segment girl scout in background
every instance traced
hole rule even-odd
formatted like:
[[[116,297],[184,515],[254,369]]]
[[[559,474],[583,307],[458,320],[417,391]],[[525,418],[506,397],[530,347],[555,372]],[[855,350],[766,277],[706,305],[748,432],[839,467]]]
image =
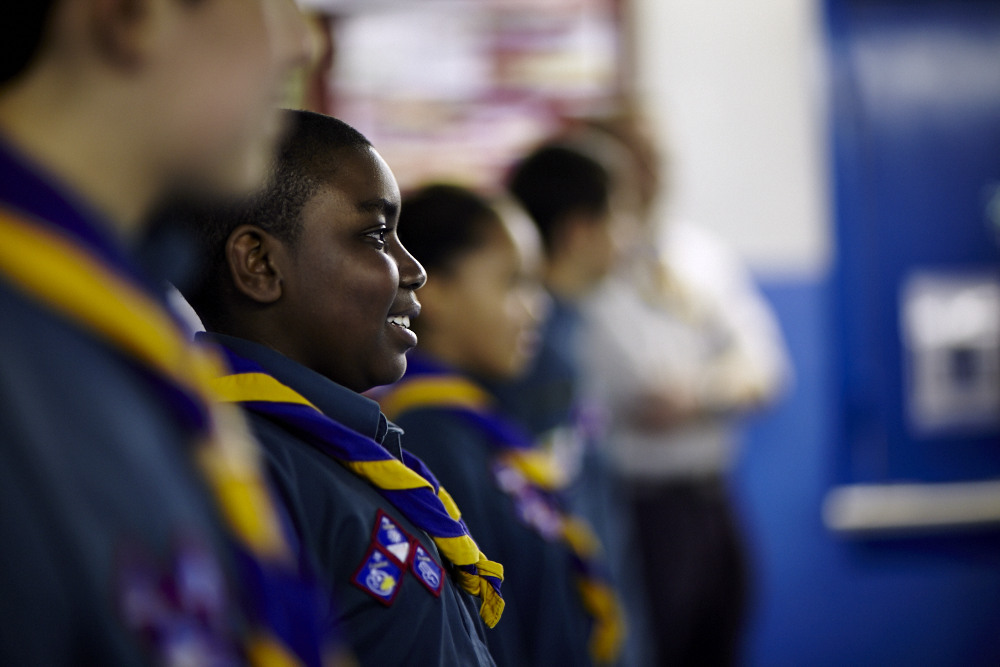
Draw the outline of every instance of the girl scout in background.
[[[419,351],[411,354],[405,378],[380,396],[384,412],[406,430],[407,448],[423,458],[454,497],[483,550],[505,563],[505,620],[487,639],[498,665],[585,665],[614,662],[623,629],[617,603],[602,573],[597,542],[585,523],[565,513],[559,497],[562,473],[518,426],[494,410],[493,399],[476,381],[509,378],[521,372],[532,358],[537,341],[538,314],[543,299],[539,281],[540,242],[533,224],[512,204],[494,205],[468,190],[446,185],[431,185],[403,200],[400,237],[431,275],[421,294],[422,314],[415,326],[421,341]]]

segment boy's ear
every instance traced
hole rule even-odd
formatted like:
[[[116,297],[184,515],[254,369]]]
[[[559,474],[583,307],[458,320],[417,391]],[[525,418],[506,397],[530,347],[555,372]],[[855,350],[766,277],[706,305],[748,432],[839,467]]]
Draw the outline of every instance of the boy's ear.
[[[225,249],[225,254],[232,280],[237,290],[257,303],[268,304],[276,302],[282,296],[282,279],[279,256],[283,256],[284,245],[271,234],[253,225],[241,225],[232,232],[228,238]]]

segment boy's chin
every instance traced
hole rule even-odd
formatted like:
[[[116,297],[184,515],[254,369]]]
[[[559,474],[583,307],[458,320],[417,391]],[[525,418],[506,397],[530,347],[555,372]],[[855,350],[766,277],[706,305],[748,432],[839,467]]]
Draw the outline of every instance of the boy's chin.
[[[407,361],[405,353],[395,357],[390,364],[387,364],[385,368],[380,368],[377,373],[372,374],[373,385],[372,388],[386,385],[390,385],[401,379],[407,370]]]

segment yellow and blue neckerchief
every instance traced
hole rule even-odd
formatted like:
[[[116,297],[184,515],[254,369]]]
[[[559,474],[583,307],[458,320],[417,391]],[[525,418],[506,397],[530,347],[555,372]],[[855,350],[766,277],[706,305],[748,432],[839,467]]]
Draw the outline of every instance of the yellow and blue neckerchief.
[[[486,434],[495,451],[494,474],[499,488],[514,497],[517,507],[530,508],[521,519],[549,541],[562,541],[569,549],[582,605],[593,621],[589,645],[590,654],[596,663],[613,663],[619,655],[625,634],[623,611],[601,560],[601,544],[587,522],[568,513],[562,493],[568,481],[551,456],[537,447],[517,425],[499,416],[493,409],[493,399],[487,392],[471,381],[437,366],[416,355],[410,355],[405,377],[377,397],[388,419],[395,419],[408,411],[425,408],[444,410],[470,422]]]
[[[275,420],[373,485],[379,493],[415,525],[429,534],[442,554],[457,566],[458,583],[464,590],[481,598],[480,614],[487,626],[494,627],[501,617],[504,605],[500,590],[503,577],[503,566],[487,559],[473,540],[454,501],[419,459],[404,450],[402,462],[374,440],[350,429],[329,417],[295,390],[281,383],[257,364],[223,347],[234,373],[213,380],[214,388],[224,400],[239,404],[245,409]]]
[[[104,343],[137,366],[191,435],[193,457],[216,500],[222,518],[232,536],[244,605],[248,607],[251,636],[243,648],[250,665],[320,665],[325,651],[315,587],[302,576],[282,527],[281,520],[261,473],[257,451],[239,414],[215,402],[209,380],[224,371],[221,359],[191,344],[186,333],[116,246],[107,239],[63,197],[0,151],[0,171],[5,177],[0,199],[18,208],[0,205],[0,276],[14,288]],[[25,215],[21,210],[35,210],[48,218]]]

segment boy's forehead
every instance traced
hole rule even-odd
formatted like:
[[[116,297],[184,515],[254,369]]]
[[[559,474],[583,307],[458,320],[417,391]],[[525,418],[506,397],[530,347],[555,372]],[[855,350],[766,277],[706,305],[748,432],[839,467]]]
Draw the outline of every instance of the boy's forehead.
[[[359,208],[368,209],[378,208],[398,210],[400,202],[400,192],[394,176],[388,166],[375,149],[367,147],[349,147],[338,150],[331,157],[332,168],[322,180],[320,190],[343,198]]]
[[[374,218],[383,218],[388,222],[394,222],[398,217],[400,205],[399,195],[379,187],[370,179],[365,183],[352,182],[333,178],[320,185],[306,202],[303,213],[307,216],[311,214],[326,218],[329,222],[340,221],[346,223],[361,218],[368,220]]]

